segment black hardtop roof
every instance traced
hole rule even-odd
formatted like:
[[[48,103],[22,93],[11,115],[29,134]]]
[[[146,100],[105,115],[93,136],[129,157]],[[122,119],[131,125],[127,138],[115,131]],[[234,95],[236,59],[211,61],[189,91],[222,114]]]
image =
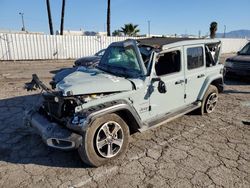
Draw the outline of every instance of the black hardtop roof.
[[[196,38],[175,38],[159,37],[152,37],[154,38],[150,38],[138,39],[137,42],[141,45],[151,46],[153,47],[160,48],[164,45],[165,45],[177,42],[191,40],[199,40]]]

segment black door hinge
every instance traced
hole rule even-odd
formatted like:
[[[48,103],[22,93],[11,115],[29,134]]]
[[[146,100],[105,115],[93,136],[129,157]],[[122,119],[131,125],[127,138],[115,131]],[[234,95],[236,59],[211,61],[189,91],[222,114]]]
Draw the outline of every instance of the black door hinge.
[[[184,95],[184,99],[186,99],[187,95],[185,93]]]

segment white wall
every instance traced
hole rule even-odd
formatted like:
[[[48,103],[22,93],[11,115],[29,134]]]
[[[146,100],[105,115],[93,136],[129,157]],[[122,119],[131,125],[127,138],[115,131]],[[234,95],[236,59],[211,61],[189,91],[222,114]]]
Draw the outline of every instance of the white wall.
[[[234,53],[240,50],[248,41],[247,39],[234,39],[224,38],[219,39],[221,40],[222,44],[222,53]]]
[[[0,60],[36,60],[43,59],[41,60],[52,59],[75,59],[80,57],[92,55],[98,51],[102,49],[107,47],[110,43],[127,39],[129,37],[124,37],[86,36],[62,36],[58,35],[50,36],[52,35],[29,34],[0,33]],[[245,39],[222,39],[222,53],[227,53],[236,52],[246,44],[247,40]]]
[[[98,51],[107,47],[110,43],[127,39],[132,37],[115,37],[93,36],[62,36],[58,35],[50,36],[52,35],[29,34],[22,34],[0,33],[0,60],[36,60],[43,59],[41,60],[52,59],[74,59],[85,56],[93,55]]]

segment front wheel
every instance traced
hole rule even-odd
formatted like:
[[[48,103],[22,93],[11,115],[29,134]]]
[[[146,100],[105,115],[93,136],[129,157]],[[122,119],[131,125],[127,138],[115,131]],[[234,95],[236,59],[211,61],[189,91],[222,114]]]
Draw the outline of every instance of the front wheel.
[[[218,99],[218,90],[216,86],[212,85],[210,85],[204,96],[202,103],[201,109],[200,109],[201,111],[201,115],[205,114],[209,114],[213,112],[217,105]]]
[[[113,114],[108,114],[104,116],[96,119],[89,127],[86,131],[84,137],[82,145],[78,149],[79,154],[83,162],[91,166],[100,166],[106,163],[113,162],[118,158],[124,155],[128,147],[129,141],[129,129],[127,125],[119,115]]]

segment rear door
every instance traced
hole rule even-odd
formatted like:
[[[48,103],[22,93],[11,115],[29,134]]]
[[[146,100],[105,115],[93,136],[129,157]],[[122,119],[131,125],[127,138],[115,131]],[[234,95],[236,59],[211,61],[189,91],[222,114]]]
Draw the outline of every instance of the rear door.
[[[190,104],[196,101],[198,96],[206,77],[205,64],[205,54],[204,45],[193,45],[191,46],[185,46],[184,48],[185,68],[185,102],[186,104]]]

